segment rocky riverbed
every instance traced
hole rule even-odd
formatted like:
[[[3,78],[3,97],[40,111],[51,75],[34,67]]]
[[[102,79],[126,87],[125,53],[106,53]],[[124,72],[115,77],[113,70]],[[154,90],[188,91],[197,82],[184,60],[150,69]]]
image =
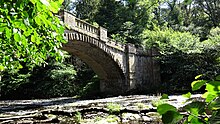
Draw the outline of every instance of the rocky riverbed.
[[[70,97],[66,97],[46,99],[26,100],[8,100],[0,101],[0,122],[3,123],[65,123],[96,124],[153,124],[153,123],[157,124],[162,123],[160,115],[156,111],[156,106],[162,103],[167,102],[179,108],[183,106],[190,101],[182,96],[169,96],[169,100],[160,100],[160,96],[134,95],[127,96],[122,96],[105,98],[85,100],[81,100],[76,98]],[[192,96],[193,99],[200,98],[201,95],[197,94]]]

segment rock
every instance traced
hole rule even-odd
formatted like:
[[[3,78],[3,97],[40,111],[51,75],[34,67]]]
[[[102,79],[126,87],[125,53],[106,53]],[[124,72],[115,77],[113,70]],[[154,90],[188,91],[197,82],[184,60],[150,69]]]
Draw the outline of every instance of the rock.
[[[147,116],[142,116],[143,121],[146,122],[154,120],[153,119]]]

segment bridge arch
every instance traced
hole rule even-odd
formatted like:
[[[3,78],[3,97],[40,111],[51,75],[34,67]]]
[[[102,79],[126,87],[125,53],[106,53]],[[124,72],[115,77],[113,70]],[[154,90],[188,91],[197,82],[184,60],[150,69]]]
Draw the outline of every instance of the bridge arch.
[[[71,40],[69,39],[67,44],[66,44],[61,48],[71,54],[76,56],[86,63],[98,76],[100,80],[100,91],[106,95],[110,94],[112,95],[117,94],[121,94],[125,89],[126,91],[125,80],[125,76],[122,70],[119,66],[117,62],[107,53],[101,49],[97,46],[93,44],[85,42],[78,40]]]

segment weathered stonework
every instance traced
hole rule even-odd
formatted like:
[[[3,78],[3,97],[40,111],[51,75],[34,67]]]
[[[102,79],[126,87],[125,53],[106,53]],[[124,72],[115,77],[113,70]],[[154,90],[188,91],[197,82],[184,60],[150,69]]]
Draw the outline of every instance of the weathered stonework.
[[[69,26],[69,29],[65,31],[65,35],[69,43],[63,45],[63,49],[72,54],[80,58],[89,65],[100,78],[100,90],[105,94],[117,95],[122,94],[134,89],[141,90],[148,90],[158,86],[160,82],[160,73],[159,64],[152,58],[157,55],[156,51],[152,49],[153,50],[144,51],[143,49],[137,48],[131,44],[123,44],[116,42],[111,39],[107,37],[107,30],[102,27],[96,27],[75,17],[71,14],[64,11],[61,16],[65,24]]]

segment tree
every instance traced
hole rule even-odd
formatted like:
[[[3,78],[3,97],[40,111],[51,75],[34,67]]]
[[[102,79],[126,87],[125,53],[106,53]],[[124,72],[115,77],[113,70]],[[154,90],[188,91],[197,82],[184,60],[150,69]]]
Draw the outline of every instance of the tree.
[[[63,36],[64,28],[58,17],[54,16],[54,14],[58,13],[60,5],[62,4],[63,0],[58,0],[54,1],[44,0],[1,0],[0,3],[0,59],[0,95],[7,90],[13,89],[13,90],[23,83],[26,83],[31,72],[35,66],[39,66],[47,64],[46,60],[49,58],[51,59],[60,60],[63,58],[62,53],[59,49],[65,41]]]
[[[198,36],[193,35],[189,32],[182,32],[176,31],[172,29],[160,30],[145,30],[143,34],[144,44],[147,50],[153,46],[158,48],[160,53],[159,59],[161,66],[161,76],[162,84],[167,88],[165,89],[171,88],[171,92],[179,89],[184,88],[184,90],[190,90],[190,84],[194,79],[195,75],[204,74],[208,80],[220,73],[220,63],[219,58],[220,54],[219,47],[219,28],[215,28],[210,31],[212,32],[208,40],[201,42]]]
[[[100,0],[78,0],[74,3],[76,7],[75,10],[76,8],[75,12],[76,10],[76,16],[81,19],[88,20],[86,21],[92,22],[94,18],[94,17],[98,11],[98,10],[100,6]]]
[[[0,22],[0,78],[3,72],[16,73],[27,67],[28,70],[30,70],[36,65],[41,65],[42,63],[46,64],[45,61],[48,57],[52,57],[57,60],[61,58],[61,53],[59,49],[65,41],[63,36],[64,28],[60,22],[59,18],[53,15],[54,13],[58,13],[60,5],[62,4],[63,0],[50,1],[48,0],[0,0],[0,17],[1,15]]]
[[[205,13],[205,14],[208,18],[208,20],[206,21],[210,22],[212,27],[216,27],[219,26],[220,20],[220,0],[193,0],[195,1],[195,5],[199,7],[197,7],[201,12]]]
[[[211,28],[219,26],[220,21],[219,20],[220,10],[219,5],[220,1],[218,0],[172,0],[169,0],[165,1],[162,8],[156,12],[161,14],[160,15],[163,23],[163,21],[167,22],[168,26],[174,29],[175,30],[183,32],[185,31],[189,31],[194,34],[196,34],[200,36],[200,40],[203,41],[207,39]]]
[[[120,42],[119,40],[126,42],[132,43],[137,45],[141,45],[141,40],[139,36],[145,28],[151,28],[154,22],[152,21],[153,17],[153,13],[152,13],[157,6],[159,6],[160,1],[158,0],[117,0],[119,1],[113,0],[89,0],[91,1],[85,0],[76,0],[75,5],[75,9],[71,9],[69,10],[74,10],[78,18],[84,19],[90,22],[95,22],[104,27],[108,29],[108,35],[113,38]]]

